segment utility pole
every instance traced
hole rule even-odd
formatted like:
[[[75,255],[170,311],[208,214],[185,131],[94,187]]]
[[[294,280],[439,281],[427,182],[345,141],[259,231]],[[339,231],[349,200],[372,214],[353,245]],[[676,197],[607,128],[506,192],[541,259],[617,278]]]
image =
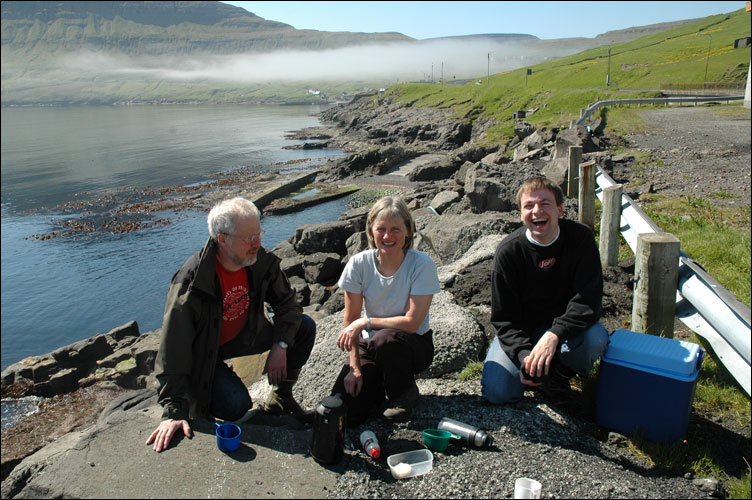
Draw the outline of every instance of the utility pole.
[[[434,83],[434,64],[432,61],[431,78],[431,83]]]
[[[705,72],[704,76],[703,85],[703,89],[704,91],[706,87],[709,58],[711,47],[712,41],[712,37],[713,36],[708,33],[702,33],[698,32],[697,34],[699,35],[706,36],[710,37],[709,42],[706,60]]]
[[[487,85],[489,84],[490,80],[490,51],[487,56],[488,57],[487,64]]]
[[[606,80],[607,88],[610,84],[610,65],[611,53],[611,49],[609,46],[608,53],[608,63],[607,76]]]

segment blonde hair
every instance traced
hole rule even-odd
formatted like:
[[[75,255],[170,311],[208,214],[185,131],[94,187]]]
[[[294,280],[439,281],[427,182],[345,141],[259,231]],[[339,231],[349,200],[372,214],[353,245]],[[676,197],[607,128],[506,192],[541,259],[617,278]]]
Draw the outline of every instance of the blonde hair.
[[[562,189],[548,178],[541,176],[527,178],[518,191],[516,199],[519,208],[521,209],[521,200],[523,195],[542,189],[547,189],[553,193],[557,206],[562,206],[564,201],[564,197]]]
[[[400,217],[404,222],[409,234],[406,236],[403,248],[405,251],[412,248],[415,231],[415,224],[411,214],[404,200],[399,197],[386,196],[379,199],[373,206],[369,212],[366,224],[366,235],[370,248],[376,248],[375,242],[372,233],[373,224],[378,217]]]

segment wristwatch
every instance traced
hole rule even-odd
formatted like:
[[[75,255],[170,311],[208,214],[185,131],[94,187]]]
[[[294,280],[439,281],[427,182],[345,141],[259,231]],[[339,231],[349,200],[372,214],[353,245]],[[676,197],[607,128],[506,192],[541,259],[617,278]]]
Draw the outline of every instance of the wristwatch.
[[[281,348],[286,349],[288,348],[288,344],[287,343],[283,341],[279,341],[278,344]]]
[[[370,317],[367,317],[367,325],[366,329],[369,333],[372,330],[371,321]]]

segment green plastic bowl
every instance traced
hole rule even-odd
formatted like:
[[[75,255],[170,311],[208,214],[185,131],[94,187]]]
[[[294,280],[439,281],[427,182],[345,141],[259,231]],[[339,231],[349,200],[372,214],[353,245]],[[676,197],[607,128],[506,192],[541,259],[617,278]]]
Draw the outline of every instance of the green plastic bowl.
[[[445,451],[449,443],[452,438],[458,439],[458,436],[446,430],[432,429],[424,429],[422,433],[425,445],[432,451],[441,452]]]

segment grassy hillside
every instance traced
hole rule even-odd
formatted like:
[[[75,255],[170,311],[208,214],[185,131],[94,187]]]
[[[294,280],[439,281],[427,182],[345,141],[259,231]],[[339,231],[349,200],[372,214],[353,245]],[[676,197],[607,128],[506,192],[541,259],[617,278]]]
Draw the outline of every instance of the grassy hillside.
[[[594,48],[571,56],[503,73],[480,77],[481,84],[470,83],[460,86],[432,84],[408,84],[391,87],[390,94],[394,98],[414,105],[453,109],[457,115],[473,118],[493,118],[499,123],[488,131],[483,141],[487,143],[504,143],[511,135],[513,124],[512,113],[517,110],[539,109],[527,120],[538,126],[566,126],[570,120],[579,118],[579,110],[600,99],[657,96],[662,85],[667,83],[694,84],[702,88],[709,43],[712,39],[707,74],[708,82],[733,82],[746,80],[750,57],[750,47],[734,49],[734,39],[750,36],[750,14],[742,9],[729,14],[713,16],[685,25],[645,36],[633,41],[610,46],[610,86],[605,86],[609,63],[609,47]],[[527,68],[533,73],[526,77]],[[711,37],[696,34],[705,33]]]

